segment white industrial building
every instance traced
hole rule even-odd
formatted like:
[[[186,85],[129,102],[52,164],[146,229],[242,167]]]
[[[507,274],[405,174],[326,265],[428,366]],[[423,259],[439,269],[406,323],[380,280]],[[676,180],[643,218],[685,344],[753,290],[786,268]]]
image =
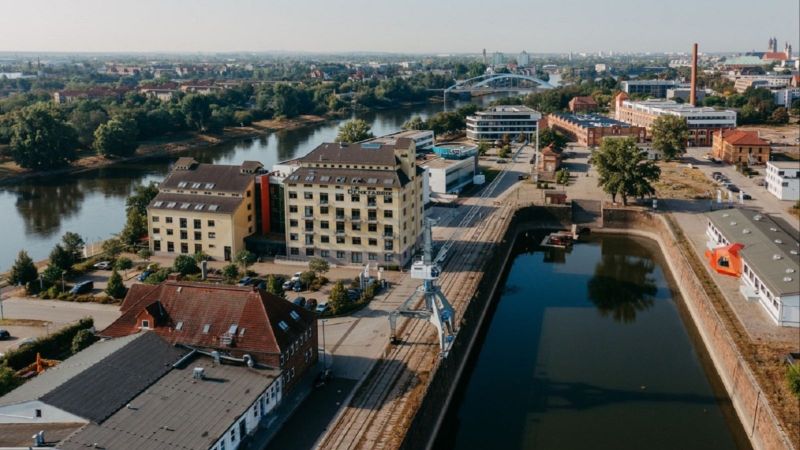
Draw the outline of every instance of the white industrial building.
[[[476,170],[476,163],[474,155],[460,160],[445,159],[439,157],[431,159],[421,164],[421,167],[427,170],[428,174],[428,184],[431,196],[435,199],[436,197],[444,194],[457,195],[466,187],[473,183]]]
[[[363,142],[376,143],[395,146],[398,139],[404,138],[411,139],[415,143],[417,151],[424,150],[429,150],[433,147],[434,141],[434,132],[431,130],[405,130],[386,135],[369,139]]]
[[[538,124],[542,117],[540,113],[528,107],[520,105],[500,105],[481,111],[466,118],[466,137],[474,141],[486,140],[490,141],[501,140],[505,135],[514,140],[522,133],[528,137],[529,142],[533,141],[538,134]]]
[[[792,161],[769,161],[766,166],[766,172],[765,183],[768,191],[780,200],[784,200],[795,201],[800,200],[800,162]]]

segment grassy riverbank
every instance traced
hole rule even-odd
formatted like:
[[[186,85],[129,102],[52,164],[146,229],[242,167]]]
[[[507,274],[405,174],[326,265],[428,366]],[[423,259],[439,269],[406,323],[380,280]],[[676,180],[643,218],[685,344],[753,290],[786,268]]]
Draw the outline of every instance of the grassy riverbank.
[[[177,154],[194,149],[212,146],[231,141],[264,135],[275,131],[295,129],[314,124],[325,122],[333,117],[309,115],[305,115],[290,119],[276,119],[256,121],[249,126],[239,127],[228,127],[220,134],[190,132],[171,135],[161,139],[142,142],[134,155],[123,158],[106,158],[92,151],[86,151],[79,153],[79,157],[69,167],[47,171],[33,171],[24,169],[20,167],[10,159],[0,162],[0,184],[9,184],[30,178],[78,172],[95,169],[121,162],[130,161],[151,157]]]

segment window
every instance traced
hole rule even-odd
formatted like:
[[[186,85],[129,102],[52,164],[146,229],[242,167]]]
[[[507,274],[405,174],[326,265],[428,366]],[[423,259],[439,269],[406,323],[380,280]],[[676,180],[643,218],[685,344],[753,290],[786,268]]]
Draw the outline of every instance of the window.
[[[296,199],[297,197],[297,193],[293,191],[290,191],[288,194],[289,198],[292,199]]]
[[[200,231],[195,231],[194,234],[194,240],[201,240],[202,238],[202,232]]]
[[[321,229],[329,229],[329,222],[327,221],[321,221],[320,225],[321,227]]]
[[[148,329],[150,326],[149,320],[142,320],[141,323],[141,328],[146,329]]]
[[[389,262],[393,261],[393,254],[385,254],[384,256],[384,260],[385,262]]]
[[[393,216],[393,212],[390,210],[384,210],[384,218],[392,218]]]
[[[161,249],[161,241],[159,240],[155,240],[154,243],[154,251],[160,251]]]
[[[326,258],[330,256],[330,251],[328,250],[321,250],[320,255],[321,257]],[[327,242],[327,236],[323,236],[323,242]]]
[[[181,252],[182,254],[186,254],[189,253],[188,248],[188,243],[183,242],[180,244],[181,248]]]
[[[42,417],[42,410],[40,409],[36,409],[35,412],[35,417],[40,418]]]
[[[183,240],[188,239],[188,232],[185,230],[180,230],[180,240],[181,238]]]
[[[292,213],[297,213],[298,209],[297,205],[290,205],[289,208],[289,212]]]
[[[352,240],[352,244],[355,245],[361,245],[361,238],[359,237],[353,237]]]
[[[300,316],[299,315],[296,311],[292,310],[290,311],[290,315],[295,321],[299,321],[300,320]]]
[[[209,232],[208,235],[209,239],[215,239],[216,235],[216,233],[214,232]]]
[[[166,223],[170,224],[173,223],[173,218],[171,217],[166,217]]]
[[[306,248],[305,251],[306,256],[314,256],[314,249],[312,248]]]
[[[308,245],[313,245],[314,243],[314,236],[311,234],[306,234],[305,237],[305,244]]]
[[[297,233],[290,233],[290,241],[297,241],[299,238]]]
[[[336,243],[339,244],[345,244],[345,237],[343,236],[337,236],[336,239]]]
[[[351,226],[353,231],[360,231],[361,229],[361,224],[359,223],[352,223]]]
[[[341,259],[345,258],[345,252],[343,251],[336,251],[336,257],[337,259]]]
[[[290,227],[297,227],[298,225],[298,220],[296,219],[290,219],[289,222]]]
[[[193,224],[194,228],[198,229],[202,227],[202,220],[198,219],[194,219],[193,222]]]
[[[371,232],[377,232],[377,224],[373,223],[369,223],[368,226],[368,231]]]
[[[154,228],[153,227],[152,232],[154,235],[158,235],[160,233],[160,229],[158,228]]]
[[[294,256],[298,256],[299,254],[299,249],[295,247],[291,247],[293,248],[290,248],[290,254]]]
[[[320,213],[323,214],[328,214],[329,212],[329,208],[327,206],[324,206],[320,207]]]
[[[320,196],[320,203],[321,205],[325,205],[328,204],[328,194],[326,193],[321,193]]]
[[[202,331],[203,334],[208,334],[210,330],[210,324],[204,324]]]
[[[371,246],[378,246],[377,239],[373,238],[369,238],[368,241],[368,245]]]
[[[215,225],[215,221],[213,220],[209,220],[208,219],[207,224],[210,227],[214,227]]]
[[[304,199],[307,200],[313,200],[313,193],[309,192],[304,192]]]
[[[344,194],[342,193],[339,193],[335,194],[335,200],[338,202],[343,202],[344,200]]]
[[[289,327],[287,323],[282,320],[278,322],[278,324],[280,328],[284,331],[288,331],[289,329]]]
[[[188,220],[185,218],[180,218],[180,228],[186,228]]]
[[[167,251],[170,252],[174,252],[174,243],[172,242],[167,242]]]
[[[320,237],[321,241],[321,243],[329,243],[330,241],[329,236],[325,235],[324,235]],[[326,252],[328,251],[324,251],[322,252]]]
[[[152,222],[154,223],[158,223],[159,221],[159,217],[157,216],[152,216]]]
[[[354,202],[360,202],[360,196],[358,194],[354,194],[352,195],[351,196],[351,201]]]
[[[354,263],[361,263],[363,259],[362,256],[363,255],[359,252],[354,252],[352,253],[351,254],[351,262]]]
[[[377,254],[373,253],[368,253],[368,260],[372,261],[376,261],[377,259]]]

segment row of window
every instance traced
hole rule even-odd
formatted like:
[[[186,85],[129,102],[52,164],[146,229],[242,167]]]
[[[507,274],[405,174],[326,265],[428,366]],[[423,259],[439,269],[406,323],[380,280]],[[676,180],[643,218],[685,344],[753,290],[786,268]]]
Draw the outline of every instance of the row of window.
[[[350,261],[353,263],[363,263],[363,254],[359,252],[350,252]],[[335,251],[335,258],[339,260],[346,260],[346,251]],[[319,250],[319,256],[323,258],[331,258],[331,250]],[[315,256],[316,252],[314,248],[305,248],[304,252],[305,256],[311,257]],[[394,254],[390,253],[386,253],[383,257],[383,262],[394,262]],[[290,247],[289,251],[291,256],[300,256],[300,249],[296,247]],[[367,259],[370,261],[378,261],[378,254],[369,252],[371,253],[367,253]]]
[[[362,220],[361,210],[356,208],[350,209],[350,220]],[[345,220],[346,217],[345,212],[346,212],[345,208],[335,208],[335,214],[336,220]],[[305,206],[303,210],[303,217],[314,218],[314,206]],[[367,220],[377,220],[377,211],[367,211]],[[383,218],[394,218],[393,210],[383,210]],[[294,214],[298,213],[299,209],[297,205],[289,205],[289,213]],[[330,213],[329,207],[323,206],[320,209],[320,214],[326,215]]]
[[[329,193],[319,193],[319,199],[321,204],[327,204],[329,201]],[[383,199],[383,204],[393,204],[393,197],[390,195],[380,195]],[[350,202],[361,202],[361,194],[350,194]],[[345,202],[345,193],[336,193],[334,199],[338,202]],[[314,193],[306,191],[302,193],[305,200],[314,200]],[[377,205],[377,196],[366,196],[369,205]],[[294,191],[289,191],[288,194],[289,199],[298,199],[298,192]]]
[[[306,234],[304,237],[304,244],[310,246],[315,244],[314,234]],[[393,250],[394,245],[394,241],[390,239],[384,240],[384,250]],[[360,237],[351,237],[349,242],[353,245],[358,246],[362,245],[363,239]],[[347,244],[347,238],[343,235],[341,236],[335,236],[335,244]],[[378,238],[367,238],[367,245],[374,247],[378,246]],[[330,244],[330,236],[322,235],[320,238],[320,243],[325,244]],[[296,233],[290,233],[289,240],[295,242],[299,241],[299,235]],[[407,244],[407,237],[403,237],[403,244]]]
[[[202,240],[202,231],[194,231],[193,236],[194,240]],[[188,232],[185,230],[180,230],[179,237],[183,240],[188,239]],[[216,239],[216,232],[208,232],[207,236],[210,239]],[[152,235],[159,235],[161,230],[158,228],[152,228]],[[165,235],[170,236],[174,235],[174,230],[168,228]]]
[[[179,218],[179,228],[188,228],[188,218]],[[193,228],[197,229],[202,228],[202,220],[198,219],[193,219]],[[173,224],[173,217],[167,216],[165,219],[165,223],[169,224]],[[160,217],[158,216],[152,216],[152,223],[160,223]],[[215,227],[215,221],[213,220],[207,220],[207,227]]]

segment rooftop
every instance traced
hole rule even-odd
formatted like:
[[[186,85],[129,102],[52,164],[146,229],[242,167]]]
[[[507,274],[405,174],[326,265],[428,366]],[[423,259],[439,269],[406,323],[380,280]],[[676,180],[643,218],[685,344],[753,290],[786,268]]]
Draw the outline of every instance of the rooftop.
[[[176,210],[181,211],[226,214],[234,213],[244,199],[243,197],[214,196],[210,195],[170,193],[159,192],[153,200],[148,204],[148,209],[169,210]]]
[[[522,105],[498,105],[477,112],[478,114],[485,113],[494,113],[498,112],[503,113],[538,113],[537,111],[529,107]]]
[[[661,85],[672,86],[680,85],[684,84],[675,80],[669,80],[652,79],[648,80],[628,80],[621,82],[630,85]]]
[[[191,158],[185,157],[177,160],[173,167],[173,169],[161,183],[159,189],[179,189],[189,191],[234,192],[243,192],[253,180],[254,167],[261,167],[260,162],[246,161],[241,165],[198,164]]]
[[[758,132],[754,131],[736,130],[721,130],[720,132],[724,141],[733,145],[762,146],[770,146],[769,142],[759,137]]]
[[[800,246],[796,235],[790,235],[768,216],[760,214],[752,210],[734,208],[715,211],[706,214],[714,225],[731,243],[739,243],[745,245],[740,253],[773,294],[782,296],[800,292]]]
[[[356,164],[360,165],[369,164],[394,167],[396,165],[395,148],[407,149],[413,145],[413,140],[405,138],[398,138],[394,144],[384,144],[377,142],[368,142],[348,144],[342,143],[322,143],[305,156],[299,159],[301,163],[329,163]]]
[[[279,371],[275,369],[253,368],[238,365],[216,364],[210,357],[198,356],[172,370],[130,401],[131,408],[121,408],[101,424],[90,424],[61,443],[60,449],[85,449],[97,444],[102,448],[117,450],[155,448],[208,449],[225,433],[229,426],[242,416],[279,375]],[[199,380],[193,377],[194,368],[204,369],[205,378]]]
[[[629,128],[632,126],[631,125],[621,121],[605,116],[598,114],[577,114],[557,113],[553,115],[564,120],[574,123],[581,127],[586,128],[614,127]]]
[[[362,143],[378,143],[382,144],[395,145],[397,140],[403,138],[414,140],[424,139],[433,137],[433,131],[429,130],[405,130],[369,139]]]
[[[780,169],[800,169],[800,161],[770,161],[766,164],[772,165]]]

